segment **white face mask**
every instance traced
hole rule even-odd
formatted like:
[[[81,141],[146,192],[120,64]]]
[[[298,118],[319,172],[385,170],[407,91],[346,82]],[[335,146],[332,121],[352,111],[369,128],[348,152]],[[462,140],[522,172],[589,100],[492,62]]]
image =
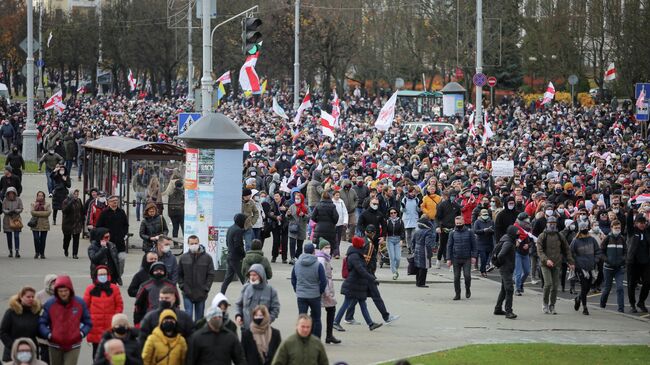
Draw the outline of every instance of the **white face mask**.
[[[371,204],[370,206],[371,208],[376,210],[377,208],[378,210],[378,205],[374,204]]]
[[[163,246],[162,248],[162,252],[165,253],[166,253],[170,252],[171,248],[171,246]]]
[[[199,244],[192,244],[190,245],[189,246],[189,251],[192,252],[198,252],[199,248]]]
[[[546,210],[545,213],[547,216],[552,216],[554,212],[552,211],[554,210]]]
[[[250,283],[253,285],[259,284],[260,283],[259,279],[255,279],[257,280],[250,280]]]
[[[515,205],[514,203],[508,203],[508,209],[512,210],[513,208],[514,210]]]
[[[323,250],[323,254],[324,253],[328,255],[330,255],[331,251],[331,248],[323,248],[322,252]]]
[[[563,214],[564,212],[564,208],[558,208],[557,210],[559,214]]]
[[[16,353],[16,360],[18,360],[20,362],[29,363],[32,359],[32,353],[28,351],[20,351]]]

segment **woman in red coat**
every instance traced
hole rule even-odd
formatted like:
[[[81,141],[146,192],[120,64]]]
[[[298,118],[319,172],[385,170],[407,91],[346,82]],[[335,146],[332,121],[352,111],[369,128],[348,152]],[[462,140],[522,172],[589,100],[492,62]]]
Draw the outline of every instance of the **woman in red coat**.
[[[84,300],[90,313],[92,324],[92,328],[87,337],[87,341],[93,345],[93,359],[95,356],[100,342],[105,331],[112,329],[112,318],[114,314],[123,313],[123,302],[119,288],[116,284],[111,283],[108,266],[98,265],[95,270],[92,277],[94,282],[85,289]]]

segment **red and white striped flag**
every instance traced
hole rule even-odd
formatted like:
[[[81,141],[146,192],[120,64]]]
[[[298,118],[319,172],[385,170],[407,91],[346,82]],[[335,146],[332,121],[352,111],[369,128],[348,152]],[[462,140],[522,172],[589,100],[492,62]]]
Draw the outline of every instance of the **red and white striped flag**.
[[[247,142],[244,144],[243,151],[254,152],[258,152],[262,150],[261,146],[258,145],[253,142]]]
[[[391,127],[395,114],[397,96],[397,92],[396,90],[389,99],[384,105],[380,111],[379,115],[374,125],[379,130],[387,131]]]
[[[494,134],[488,121],[488,115],[487,111],[485,112],[484,113],[484,125],[483,142],[484,146],[487,143],[488,139],[492,137]]]
[[[65,107],[66,107],[64,103],[63,104],[62,94],[62,90],[59,90],[59,91],[51,96],[44,105],[44,110],[48,110],[53,109],[57,110],[57,112],[62,112]]]
[[[544,92],[544,97],[541,104],[542,105],[546,104],[550,102],[554,99],[555,93],[555,89],[553,84],[551,83],[553,82],[549,82],[545,94]]]
[[[334,96],[332,104],[332,116],[333,116],[335,120],[334,124],[338,129],[340,126],[340,121],[339,123],[340,115],[340,100],[337,94],[335,89],[334,92]]]
[[[335,119],[331,114],[330,114],[323,110],[321,110],[321,122],[322,132],[324,135],[334,139],[334,133],[335,125],[334,127]]]
[[[137,81],[134,77],[132,72],[130,68],[129,70],[128,77],[128,81],[130,88],[131,91],[133,91],[136,89],[137,85]]]
[[[253,93],[260,92],[261,89],[258,75],[257,74],[255,68],[256,63],[259,56],[259,52],[252,55],[249,55],[240,70],[239,77],[239,82],[243,91],[249,91]]]
[[[294,124],[298,124],[300,120],[302,113],[308,108],[312,108],[311,97],[308,89],[306,94],[301,104],[298,109],[294,118]]]
[[[610,63],[606,71],[605,70],[604,79],[606,81],[611,81],[615,79],[616,79],[616,70],[614,62]]]
[[[474,123],[475,116],[474,112],[472,112],[469,118],[469,132],[471,136],[476,137],[476,131]]]
[[[230,69],[223,74],[216,80],[216,83],[227,84],[231,83],[231,80]]]
[[[640,109],[644,108],[645,106],[645,102],[646,96],[645,87],[643,87],[639,94],[639,96],[636,101],[636,107]]]

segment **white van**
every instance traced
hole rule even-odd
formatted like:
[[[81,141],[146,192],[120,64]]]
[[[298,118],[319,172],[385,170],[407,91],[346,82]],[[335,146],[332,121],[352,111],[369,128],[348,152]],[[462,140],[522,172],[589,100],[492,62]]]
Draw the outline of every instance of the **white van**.
[[[456,132],[454,125],[449,123],[435,122],[426,121],[424,122],[410,122],[405,124],[405,128],[409,133],[426,131],[433,132],[444,133],[450,130],[454,135]]]
[[[0,96],[4,97],[7,101],[8,105],[9,104],[11,103],[10,98],[10,96],[8,88],[5,84],[1,83],[0,84]]]

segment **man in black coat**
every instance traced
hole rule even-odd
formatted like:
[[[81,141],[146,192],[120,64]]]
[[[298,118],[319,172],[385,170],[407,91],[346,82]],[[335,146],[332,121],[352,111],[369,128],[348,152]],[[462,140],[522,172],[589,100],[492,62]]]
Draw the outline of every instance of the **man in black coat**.
[[[116,246],[118,253],[119,268],[120,276],[123,275],[126,257],[126,247],[125,238],[129,230],[129,222],[125,212],[119,205],[119,197],[114,195],[108,198],[108,209],[106,209],[101,213],[96,225],[98,227],[104,227],[108,229],[111,236],[111,240]]]
[[[323,192],[321,195],[321,200],[314,208],[311,214],[311,218],[316,224],[314,231],[314,236],[313,238],[314,242],[319,242],[319,238],[322,237],[329,242],[335,242],[336,227],[339,217],[335,206],[331,199],[329,192]]]
[[[244,228],[247,217],[245,214],[237,213],[234,217],[234,224],[228,228],[226,236],[226,242],[228,250],[227,267],[227,271],[221,287],[220,292],[225,295],[227,289],[236,274],[240,281],[244,285],[244,277],[241,270],[242,261],[245,256],[244,243]]]
[[[375,227],[376,229],[385,230],[385,217],[379,209],[379,200],[376,196],[370,200],[368,208],[363,211],[359,217],[357,224],[357,228],[363,233],[366,233],[367,226],[371,225]]]
[[[515,199],[513,196],[509,196],[506,201],[504,205],[504,209],[498,213],[495,219],[495,236],[494,236],[497,241],[505,234],[508,227],[514,224],[520,211],[516,207]]]
[[[513,312],[512,306],[514,291],[514,284],[513,275],[515,264],[515,252],[517,244],[518,228],[512,225],[506,229],[506,234],[502,236],[501,240],[503,243],[501,250],[498,254],[499,268],[501,279],[501,288],[495,308],[494,315],[504,315],[509,319],[514,319],[518,317]],[[505,300],[505,311],[501,308]]]
[[[5,161],[6,166],[10,166],[13,170],[14,175],[21,179],[22,177],[22,172],[25,168],[25,162],[17,147],[14,146],[11,153],[8,154]]]
[[[439,270],[441,266],[441,261],[448,258],[447,251],[447,245],[449,234],[455,225],[455,217],[461,215],[461,208],[456,199],[456,190],[451,189],[442,193],[442,202],[438,205],[436,213],[436,220],[438,224],[436,231],[439,237],[439,247],[437,255],[437,262],[436,266]]]
[[[223,327],[223,315],[220,307],[214,307],[206,314],[207,324],[206,326],[196,331],[188,340],[188,349],[185,364],[197,365],[220,364],[229,364],[242,365],[247,364],[241,344],[235,334]]]
[[[184,307],[186,311],[191,317],[194,311],[194,320],[197,321],[202,318],[204,313],[206,300],[214,279],[215,272],[212,257],[205,252],[205,248],[199,244],[199,238],[192,234],[188,239],[188,252],[183,254],[179,260],[179,279],[178,283],[180,288],[183,293],[184,303]]]
[[[22,189],[21,179],[17,176],[13,174],[13,168],[10,166],[5,166],[4,176],[0,179],[0,200],[4,199],[6,192],[9,187],[13,187],[16,188],[17,194],[19,196],[21,195]]]

